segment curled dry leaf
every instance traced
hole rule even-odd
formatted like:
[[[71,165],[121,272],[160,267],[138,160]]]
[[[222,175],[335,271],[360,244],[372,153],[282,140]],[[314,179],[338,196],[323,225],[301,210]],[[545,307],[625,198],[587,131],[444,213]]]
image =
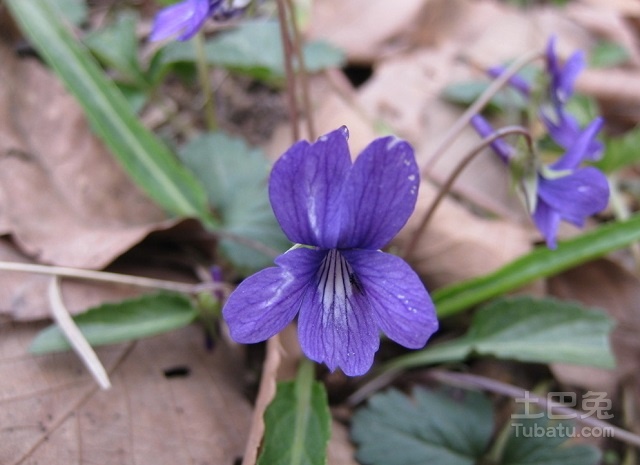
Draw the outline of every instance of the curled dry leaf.
[[[0,371],[3,380],[0,384],[0,430],[3,439],[0,443],[0,463],[63,463],[69,465],[91,463],[111,464],[136,463],[170,464],[185,463],[210,463],[231,464],[242,455],[251,413],[250,407],[242,395],[237,354],[220,343],[213,352],[206,352],[199,329],[192,327],[141,341],[134,345],[119,345],[99,349],[98,353],[109,371],[113,386],[110,391],[100,391],[71,353],[35,357],[25,353],[25,348],[35,332],[34,325],[15,326],[6,324],[0,327]]]
[[[185,260],[184,250],[173,251],[167,244],[180,245],[181,241],[191,243],[189,238],[202,236],[205,232],[196,220],[172,220],[161,224],[171,228],[150,233],[145,240],[110,264],[105,271],[127,275],[146,277],[184,283],[195,283],[196,279],[192,270],[194,264]],[[29,321],[50,318],[49,303],[46,296],[49,277],[31,273],[0,270],[0,314],[8,314],[15,321]],[[65,305],[71,314],[76,314],[98,305],[134,297],[155,290],[130,285],[66,278],[61,285]],[[34,263],[31,259],[16,249],[9,239],[0,238],[0,261],[24,263]]]
[[[22,250],[40,262],[74,267],[101,268],[145,237],[150,231],[167,227],[164,214],[136,188],[105,148],[93,135],[80,108],[53,75],[38,62],[32,59],[18,60],[9,49],[0,45],[0,57],[3,63],[0,73],[0,186],[0,226],[3,232],[10,232]]]
[[[617,324],[611,336],[611,344],[616,357],[617,367],[615,371],[592,368],[553,364],[552,369],[556,378],[569,385],[575,385],[588,389],[605,391],[613,396],[620,381],[626,378],[634,378],[637,383],[640,370],[640,344],[637,335],[640,330],[640,280],[612,260],[600,259],[565,272],[548,280],[549,293],[560,298],[579,301],[587,306],[604,309],[616,320]]]

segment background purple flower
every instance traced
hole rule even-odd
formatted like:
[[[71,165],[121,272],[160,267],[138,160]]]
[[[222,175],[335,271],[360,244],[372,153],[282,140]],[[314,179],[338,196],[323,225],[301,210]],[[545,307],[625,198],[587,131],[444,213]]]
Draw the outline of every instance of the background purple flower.
[[[419,277],[401,258],[377,250],[392,239],[405,223],[414,209],[419,185],[419,174],[411,145],[393,137],[375,139],[352,164],[347,142],[348,132],[344,127],[322,137],[312,144],[302,141],[291,147],[274,165],[270,180],[270,198],[274,212],[284,232],[291,241],[308,247],[295,248],[277,258],[275,267],[265,269],[242,282],[226,303],[223,314],[234,340],[243,343],[253,343],[265,340],[279,332],[299,314],[298,329],[301,348],[310,359],[325,363],[332,370],[339,367],[348,375],[362,375],[369,369],[379,345],[379,330],[383,331],[389,338],[409,348],[421,348],[438,327],[434,306]]]
[[[562,157],[548,167],[542,167],[538,171],[535,196],[536,202],[532,214],[532,219],[543,236],[549,248],[556,248],[556,237],[560,221],[566,221],[579,227],[583,226],[586,218],[607,208],[609,196],[609,186],[605,175],[594,167],[580,167],[581,163],[588,158],[593,142],[603,123],[602,118],[596,118],[577,138]],[[503,161],[510,162],[516,150],[500,138],[490,145],[495,152]],[[482,137],[486,137],[495,132],[489,122],[480,115],[475,115],[472,119],[473,126]]]
[[[156,15],[153,27],[149,40],[156,41],[176,36],[178,40],[184,41],[193,37],[201,28],[207,19],[226,20],[244,11],[251,2],[247,0],[231,2],[224,0],[186,0],[169,6],[163,9]]]

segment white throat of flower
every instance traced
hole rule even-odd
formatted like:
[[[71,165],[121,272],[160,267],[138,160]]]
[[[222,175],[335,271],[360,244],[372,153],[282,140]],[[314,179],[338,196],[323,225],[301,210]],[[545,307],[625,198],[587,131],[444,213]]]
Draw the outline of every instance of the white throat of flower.
[[[351,310],[352,306],[350,300],[354,292],[358,292],[362,293],[362,289],[350,265],[341,253],[335,249],[331,249],[321,263],[318,275],[318,291],[320,295],[323,308],[323,325],[327,318],[333,318],[335,324],[344,320],[346,325],[347,315]]]

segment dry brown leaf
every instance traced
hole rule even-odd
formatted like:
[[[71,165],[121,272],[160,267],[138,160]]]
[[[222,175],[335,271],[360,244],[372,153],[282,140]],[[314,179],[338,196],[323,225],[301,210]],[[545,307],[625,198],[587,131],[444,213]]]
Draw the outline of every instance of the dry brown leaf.
[[[436,288],[492,272],[531,250],[531,244],[527,230],[505,221],[485,219],[475,216],[453,200],[445,199],[439,207],[423,235],[421,235],[414,250],[408,259],[415,269],[426,281],[429,287]],[[396,243],[401,246],[412,237],[426,210],[436,195],[435,188],[424,181],[420,187],[420,191],[417,206],[412,216],[397,238]]]
[[[631,377],[639,381],[638,374],[640,370],[640,344],[636,336],[640,330],[640,282],[637,278],[613,261],[601,259],[565,272],[548,280],[548,289],[550,294],[560,298],[579,301],[586,306],[604,309],[618,322],[611,336],[611,342],[618,366],[614,372],[590,367],[582,367],[553,364],[552,369],[556,378],[569,385],[575,385],[589,389],[606,391],[613,395],[616,391],[618,383],[622,378]]]
[[[198,328],[193,327],[140,341],[132,348],[127,344],[98,349],[98,353],[111,375],[113,389],[100,392],[72,353],[36,357],[25,353],[25,349],[36,328],[32,325],[15,326],[6,324],[0,327],[0,371],[3,375],[0,384],[0,464],[28,463],[73,464],[99,463],[104,464],[233,464],[242,454],[251,412],[247,401],[240,395],[241,385],[237,368],[240,364],[232,351],[219,344],[213,352],[205,351]],[[183,373],[187,375],[170,377],[165,373]]]
[[[353,61],[368,62],[374,61],[386,49],[393,46],[390,41],[406,30],[427,0],[396,0],[391,9],[388,2],[383,0],[352,0],[347,2],[339,0],[325,0],[321,2],[314,2],[311,17],[311,23],[308,31],[310,38],[327,40],[345,51],[349,59]]]
[[[172,252],[166,248],[167,240],[174,246],[180,244],[181,240],[188,244],[190,237],[203,234],[203,229],[196,220],[168,221],[167,226],[174,223],[171,228],[151,233],[141,244],[115,261],[105,271],[128,275],[139,276],[186,283],[195,283],[196,279],[192,271],[196,264],[190,262],[184,250]],[[9,314],[14,321],[28,321],[49,318],[49,304],[46,296],[49,277],[31,273],[7,271],[0,270],[0,314]],[[109,302],[115,302],[155,291],[152,289],[133,286],[67,278],[62,281],[62,291],[66,307],[71,314],[76,314],[94,306]],[[31,259],[15,249],[14,245],[6,239],[0,239],[0,261],[24,263],[34,263]],[[165,250],[161,251],[164,243]],[[180,238],[169,237],[175,235]]]
[[[60,265],[93,268],[103,267],[154,230],[168,227],[172,223],[160,224],[165,215],[137,189],[101,143],[92,134],[81,109],[51,73],[35,60],[18,60],[6,46],[0,45],[0,55],[3,65],[0,69],[0,176],[0,230],[10,232],[23,251],[42,262]]]
[[[354,458],[355,452],[355,448],[350,441],[349,436],[348,429],[343,425],[334,420],[331,427],[331,436],[328,448],[328,465],[358,465]]]

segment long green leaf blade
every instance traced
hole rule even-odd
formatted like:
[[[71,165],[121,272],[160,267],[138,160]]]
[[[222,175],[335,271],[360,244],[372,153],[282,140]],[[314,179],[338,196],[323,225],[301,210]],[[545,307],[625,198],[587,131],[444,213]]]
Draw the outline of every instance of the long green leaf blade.
[[[157,293],[119,302],[100,305],[74,317],[74,321],[89,343],[93,346],[117,343],[154,335],[183,327],[189,324],[198,316],[198,312],[188,297],[177,293]],[[71,348],[65,337],[56,325],[51,325],[39,333],[34,340],[30,348],[32,353],[47,353],[67,350]]]
[[[559,243],[558,248],[553,250],[542,247],[514,261],[493,273],[436,290],[432,295],[439,317],[450,316],[492,298],[518,288],[537,279],[554,275],[578,265],[587,262],[640,240],[640,214],[636,214],[626,221],[607,224],[570,240]]]
[[[173,215],[198,217],[211,224],[212,220],[206,206],[206,195],[203,188],[193,176],[179,164],[167,146],[163,143],[141,123],[130,106],[116,86],[110,81],[90,54],[73,36],[63,23],[54,2],[47,0],[7,0],[11,12],[34,45],[82,106],[96,134],[102,139],[136,183],[152,198]]]

